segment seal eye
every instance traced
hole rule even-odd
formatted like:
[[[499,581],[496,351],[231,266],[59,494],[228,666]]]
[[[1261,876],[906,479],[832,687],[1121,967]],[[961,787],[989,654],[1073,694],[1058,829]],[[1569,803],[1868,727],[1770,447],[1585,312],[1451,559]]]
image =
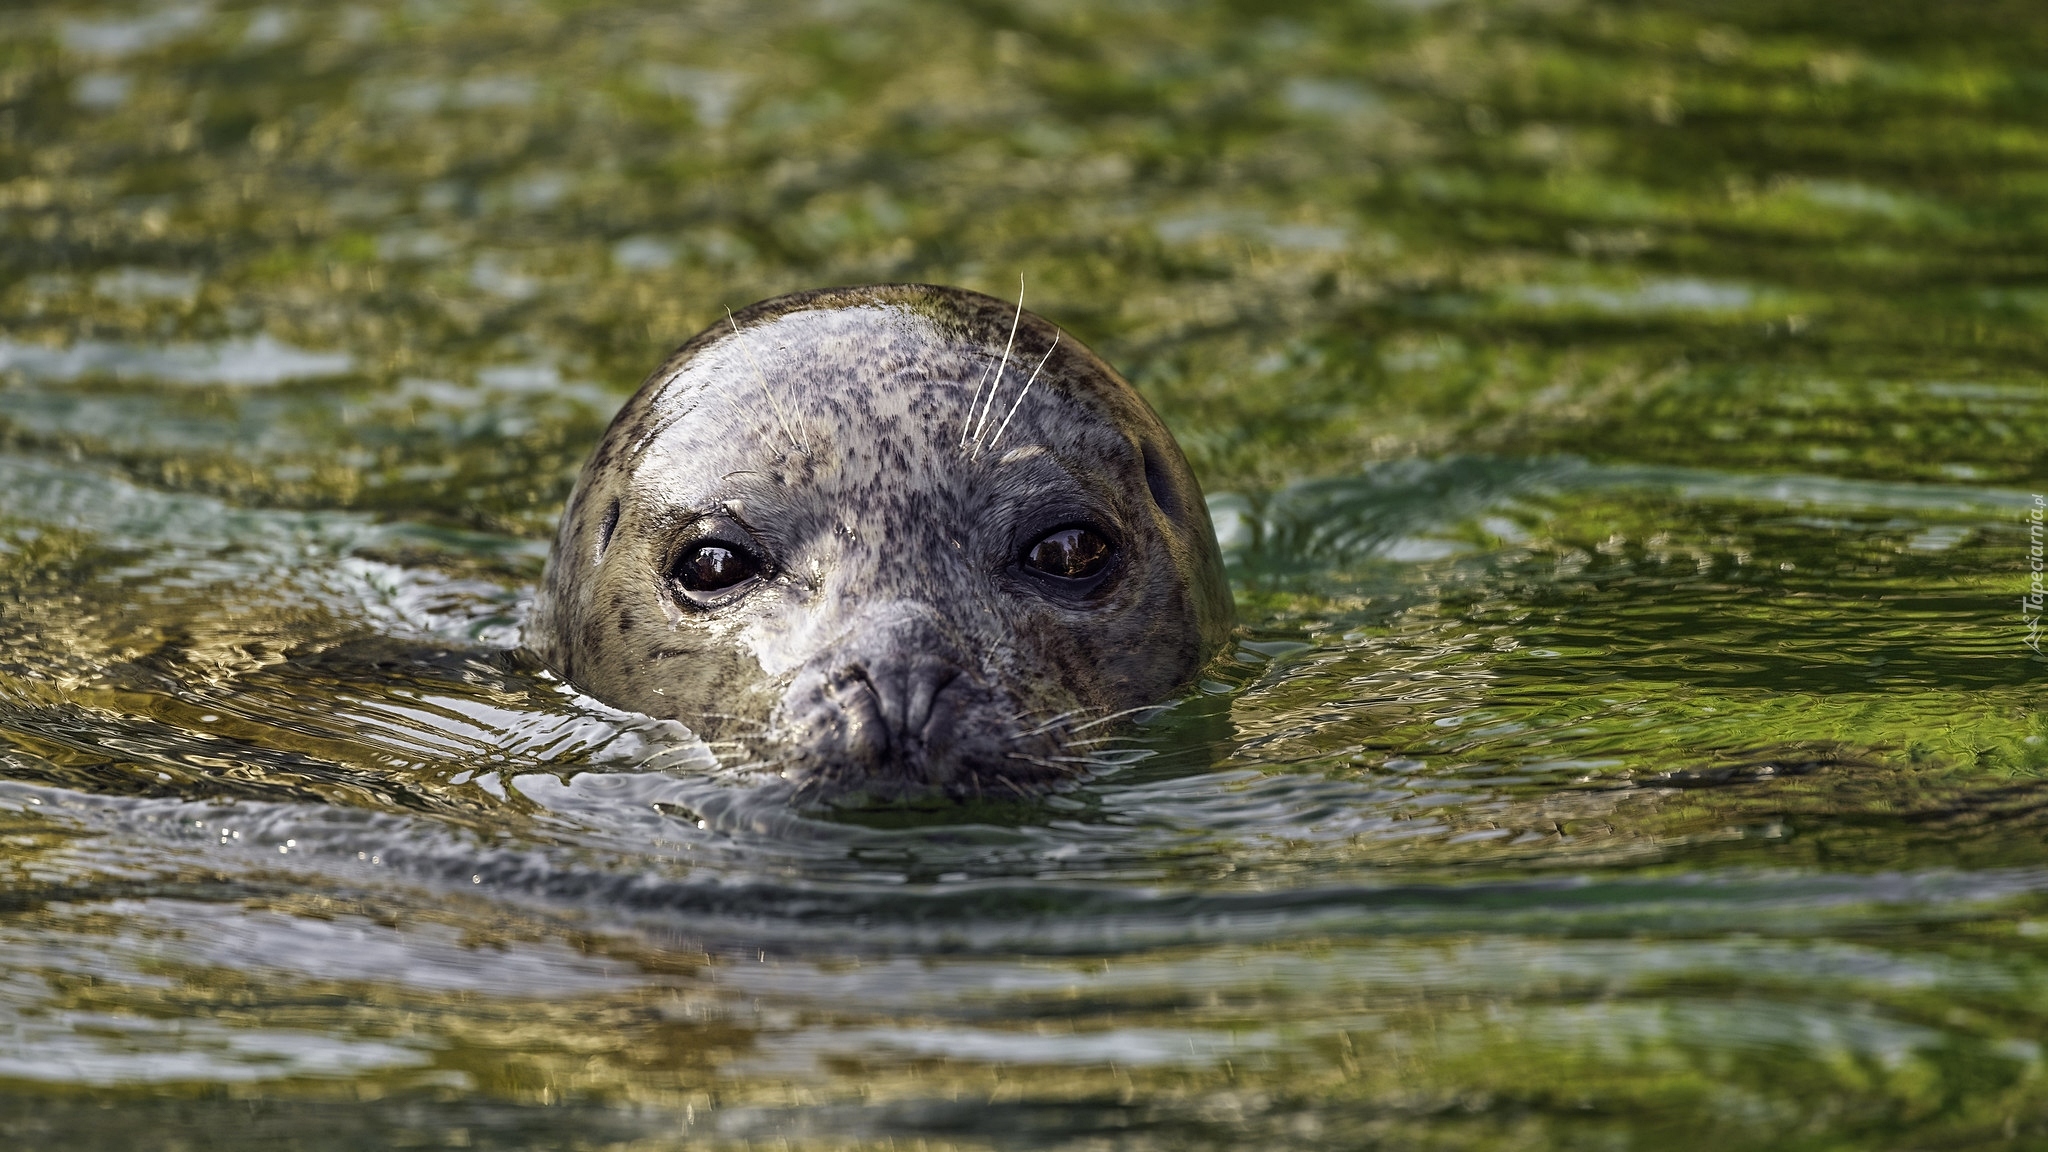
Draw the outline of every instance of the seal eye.
[[[1090,528],[1076,526],[1059,529],[1040,539],[1027,550],[1023,559],[1024,566],[1040,574],[1068,581],[1083,581],[1098,575],[1107,567],[1112,551],[1108,542]]]
[[[751,580],[759,574],[760,566],[752,555],[735,545],[720,541],[705,541],[689,547],[678,560],[673,570],[673,578],[683,591],[693,599],[702,600]]]

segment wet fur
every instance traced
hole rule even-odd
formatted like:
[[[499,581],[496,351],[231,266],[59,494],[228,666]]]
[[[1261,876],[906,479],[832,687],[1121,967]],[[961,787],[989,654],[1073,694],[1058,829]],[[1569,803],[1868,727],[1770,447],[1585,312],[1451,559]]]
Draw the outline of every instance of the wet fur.
[[[1149,406],[1108,366],[1041,318],[984,295],[936,286],[892,285],[807,292],[758,303],[682,345],[621,410],[582,472],[563,517],[528,630],[528,646],[564,677],[607,704],[680,720],[713,739],[739,740],[819,796],[1021,793],[1083,768],[1104,718],[1170,697],[1220,647],[1233,624],[1231,603],[1202,494],[1177,445]],[[1109,529],[1119,552],[1097,593],[1080,602],[1054,594],[1017,562],[1047,530],[1084,519]],[[750,544],[772,565],[762,583],[731,604],[706,611],[673,592],[667,575],[685,546],[711,535]],[[1027,391],[1021,366],[1040,366]]]

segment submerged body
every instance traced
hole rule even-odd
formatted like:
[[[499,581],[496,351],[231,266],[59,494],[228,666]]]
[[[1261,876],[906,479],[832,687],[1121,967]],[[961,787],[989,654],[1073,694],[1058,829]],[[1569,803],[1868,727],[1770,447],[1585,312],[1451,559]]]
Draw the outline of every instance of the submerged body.
[[[565,511],[528,630],[528,646],[567,680],[606,703],[680,721],[713,738],[743,740],[817,794],[877,797],[1017,791],[1069,774],[1103,718],[1162,700],[1189,682],[1230,633],[1234,611],[1199,486],[1165,426],[1115,371],[1042,319],[981,294],[932,286],[892,285],[810,292],[766,301],[693,338],[660,367],[618,414],[581,474]]]

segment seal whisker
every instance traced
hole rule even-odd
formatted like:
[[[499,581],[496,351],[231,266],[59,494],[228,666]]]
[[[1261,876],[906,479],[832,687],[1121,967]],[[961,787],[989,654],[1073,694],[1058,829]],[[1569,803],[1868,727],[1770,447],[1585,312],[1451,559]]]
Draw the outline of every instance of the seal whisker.
[[[766,376],[738,328],[731,310],[727,308],[728,320],[737,344],[753,369],[760,387],[769,402],[777,421],[795,449],[802,455],[809,457],[809,447],[799,440],[768,383]]]
[[[1133,707],[1088,718],[1094,710],[1083,708],[1073,709],[1059,714],[1044,722],[1037,727],[1018,734],[1019,737],[1042,735],[1048,732],[1062,729],[1068,732],[1076,732],[1135,713],[1157,708],[1162,706],[1154,704]]]
[[[978,380],[975,390],[967,409],[968,416],[959,447],[964,449],[967,445],[968,431],[973,422],[973,413],[976,407],[980,404],[983,390],[996,368],[996,364],[992,362],[985,367],[983,376]]]
[[[758,735],[770,728],[768,722],[762,719],[734,714],[703,711],[694,711],[690,713],[692,719],[709,719],[744,725],[750,730],[749,734]],[[706,740],[700,733],[692,733],[707,744],[730,743],[731,739],[718,741]]]
[[[1024,291],[1024,276],[1020,273],[1020,290],[1018,303],[1013,318],[1013,323],[1002,359],[999,365],[978,425],[975,422],[971,407],[968,413],[968,424],[973,425],[971,438],[978,444],[982,430],[986,427],[990,411],[999,392],[1023,311]],[[964,435],[960,446],[965,448],[970,437]]]
[[[1008,411],[1004,420],[987,443],[986,448],[991,451],[998,445],[1004,433],[1020,407],[1052,353],[1057,349],[1063,332],[1056,330],[1054,341],[1028,379],[1026,384]],[[975,452],[976,456],[984,449],[978,444]]]
[[[790,757],[761,759],[734,764],[721,766],[724,773],[729,774],[756,773],[771,770],[794,763],[794,758]]]
[[[1006,723],[1018,723],[1034,715],[1045,716],[1046,710],[1041,708],[1024,708],[1010,714],[1007,718]],[[1064,718],[1078,714],[1085,709],[1075,708],[1044,718],[1043,723],[1050,724],[1055,723]]]
[[[1059,726],[1065,721],[1079,716],[1085,713],[1086,709],[1074,709],[1057,715],[1046,721],[1038,727],[1016,734],[1020,738],[1041,735]]]
[[[766,722],[757,717],[750,717],[734,713],[705,709],[694,709],[692,714],[694,715],[719,719],[744,721],[759,726],[765,726]]]
[[[1069,731],[1079,731],[1118,719],[1122,717],[1141,712],[1156,710],[1163,706],[1156,704],[1147,704],[1124,709],[1072,727]]]

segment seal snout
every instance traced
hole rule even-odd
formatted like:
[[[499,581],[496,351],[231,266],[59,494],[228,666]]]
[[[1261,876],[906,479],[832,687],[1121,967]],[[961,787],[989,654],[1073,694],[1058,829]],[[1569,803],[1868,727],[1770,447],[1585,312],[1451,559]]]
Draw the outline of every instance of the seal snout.
[[[824,694],[843,717],[843,751],[852,759],[878,761],[893,754],[902,757],[926,754],[935,744],[943,745],[958,714],[944,694],[964,675],[961,668],[946,657],[923,653],[905,659],[855,660],[825,678]]]
[[[963,656],[963,649],[922,607],[897,604],[871,614],[826,651],[815,656],[791,684],[784,697],[779,728],[793,747],[799,776],[819,787],[884,796],[898,796],[953,785],[985,751],[980,745],[999,741],[1000,722],[1016,711]]]

